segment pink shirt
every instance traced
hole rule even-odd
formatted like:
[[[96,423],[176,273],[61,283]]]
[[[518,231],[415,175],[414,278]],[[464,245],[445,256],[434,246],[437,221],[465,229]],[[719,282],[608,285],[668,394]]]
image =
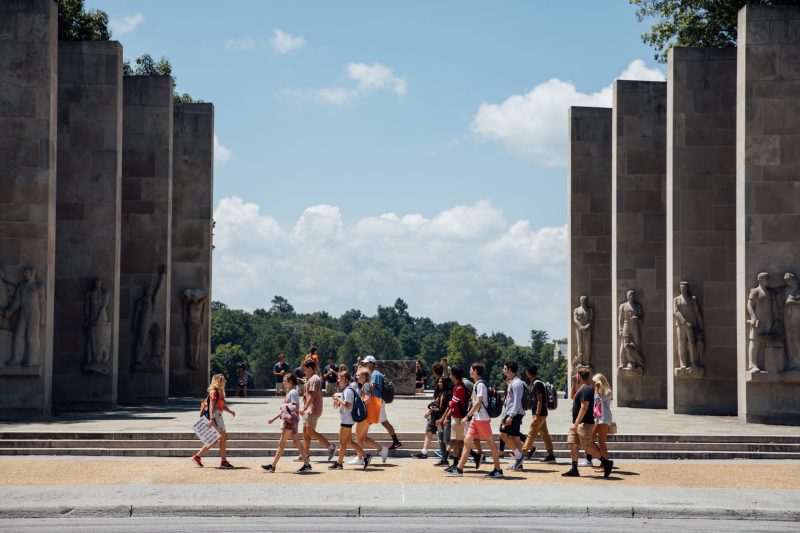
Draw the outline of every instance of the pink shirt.
[[[306,393],[306,397],[310,396],[312,398],[310,403],[306,399],[305,408],[305,412],[306,416],[319,416],[322,414],[323,406],[322,381],[319,375],[315,374],[308,379],[305,386]]]

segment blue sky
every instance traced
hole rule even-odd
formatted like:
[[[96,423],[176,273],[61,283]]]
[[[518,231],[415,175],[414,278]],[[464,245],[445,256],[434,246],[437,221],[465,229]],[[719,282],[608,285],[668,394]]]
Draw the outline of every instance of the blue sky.
[[[481,331],[503,330],[524,343],[531,328],[548,329],[554,337],[566,336],[566,237],[566,107],[571,104],[607,106],[611,81],[625,71],[630,78],[660,79],[651,53],[638,37],[643,30],[627,1],[384,2],[236,1],[224,3],[200,0],[86,0],[87,7],[106,10],[129,59],[144,53],[171,58],[179,90],[215,104],[218,148],[215,170],[216,239],[214,297],[244,309],[265,306],[274,293],[287,297],[301,311],[324,309],[336,314],[355,306],[369,312],[401,295],[410,305],[410,313],[474,324]]]

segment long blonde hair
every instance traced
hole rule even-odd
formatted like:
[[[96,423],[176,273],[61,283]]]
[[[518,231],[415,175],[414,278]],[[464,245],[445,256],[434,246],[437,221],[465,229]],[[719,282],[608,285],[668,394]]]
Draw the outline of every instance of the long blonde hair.
[[[607,395],[611,393],[612,389],[606,377],[600,373],[596,373],[592,378],[593,382],[600,385],[600,391],[603,396]]]
[[[224,396],[224,387],[220,384],[225,378],[223,374],[219,373],[213,375],[209,386],[207,390],[210,393],[216,390],[222,395]]]

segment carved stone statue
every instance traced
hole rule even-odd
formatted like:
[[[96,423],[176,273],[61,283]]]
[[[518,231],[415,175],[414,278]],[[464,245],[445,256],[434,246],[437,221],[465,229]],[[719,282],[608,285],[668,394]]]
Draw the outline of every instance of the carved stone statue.
[[[25,366],[38,366],[40,357],[42,332],[41,328],[45,326],[46,314],[46,298],[44,285],[36,279],[36,273],[33,267],[27,265],[23,272],[24,279],[19,285],[13,300],[10,305],[3,313],[4,318],[10,318],[14,313],[18,313],[17,323],[14,331],[12,357],[6,364],[10,366],[20,365]]]
[[[630,370],[644,370],[644,358],[641,352],[641,321],[643,317],[643,311],[641,305],[635,301],[635,290],[630,290],[626,292],[627,301],[619,306],[618,317],[618,326],[620,339],[619,368]]]
[[[576,351],[572,360],[572,366],[592,366],[591,338],[592,334],[592,326],[594,317],[593,310],[589,305],[587,296],[583,295],[580,298],[580,305],[573,310],[573,323],[575,327]]]
[[[12,357],[13,336],[14,332],[13,324],[10,318],[6,318],[4,314],[0,314],[0,367],[4,366],[5,362]],[[5,310],[13,301],[17,286],[6,279],[5,271],[0,268],[0,309]]]
[[[86,293],[84,305],[84,326],[87,332],[87,338],[84,362],[82,366],[83,371],[107,374],[111,371],[111,323],[108,317],[107,309],[109,302],[109,292],[102,287],[102,280],[98,277],[94,282],[94,288]]]
[[[198,368],[200,359],[206,315],[205,311],[208,298],[208,292],[200,289],[188,289],[183,292],[183,318],[186,334],[186,362],[188,367],[194,371]]]
[[[786,341],[787,362],[786,370],[800,370],[800,287],[798,284],[796,276],[792,273],[786,273],[784,277],[787,286],[784,313],[785,317],[784,322]]]
[[[704,342],[703,332],[704,324],[700,307],[695,296],[689,292],[689,283],[683,280],[679,285],[680,294],[674,298],[672,308],[677,336],[676,346],[680,362],[679,370],[684,374],[701,373],[703,368]]]
[[[746,306],[750,318],[747,323],[750,325],[748,355],[748,372],[755,373],[764,372],[765,364],[765,351],[770,344],[778,326],[779,316],[776,300],[769,287],[769,274],[765,272],[757,274],[758,286],[750,290]]]
[[[152,285],[146,288],[142,297],[137,302],[132,321],[132,328],[135,335],[134,358],[134,369],[143,369],[151,367],[159,367],[162,363],[164,350],[162,329],[156,321],[155,312],[159,291],[162,284],[166,267],[162,264],[158,269],[157,281]]]

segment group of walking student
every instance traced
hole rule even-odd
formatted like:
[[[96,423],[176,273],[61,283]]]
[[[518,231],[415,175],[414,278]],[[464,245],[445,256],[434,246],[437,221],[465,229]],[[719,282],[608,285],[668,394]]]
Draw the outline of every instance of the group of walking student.
[[[554,408],[555,394],[538,376],[536,365],[524,369],[530,387],[518,376],[518,362],[508,361],[502,366],[506,382],[504,397],[497,389],[489,387],[484,379],[485,366],[479,362],[469,365],[468,379],[462,366],[446,367],[441,363],[433,364],[432,371],[436,381],[432,399],[423,415],[427,420],[423,447],[414,457],[426,459],[435,436],[437,440],[437,466],[443,466],[446,476],[463,476],[466,463],[471,460],[477,470],[485,459],[483,445],[487,447],[494,467],[485,477],[502,479],[501,455],[505,450],[512,454],[512,470],[521,471],[536,450],[534,440],[540,435],[548,452],[542,462],[555,464],[556,460],[547,425],[549,408]],[[354,375],[343,364],[336,370],[338,392],[333,393],[333,405],[338,411],[340,422],[338,448],[315,429],[323,408],[323,382],[317,361],[307,358],[301,368],[305,375],[304,400],[302,407],[297,389],[298,379],[296,373],[284,373],[282,383],[285,396],[276,414],[266,422],[272,424],[280,420],[280,440],[272,462],[261,466],[267,472],[275,472],[290,438],[300,454],[296,460],[303,463],[297,473],[310,472],[309,452],[312,439],[321,443],[327,450],[330,471],[342,469],[349,449],[355,454],[346,464],[366,470],[376,456],[385,464],[390,450],[403,446],[386,416],[385,377],[376,368],[376,358],[367,355],[359,364]],[[613,468],[613,461],[608,458],[606,440],[614,425],[611,409],[612,390],[603,374],[592,375],[588,370],[579,370],[572,378],[572,421],[567,440],[571,456],[571,468],[561,475],[572,477],[579,476],[578,464],[580,449],[584,450],[589,466],[595,456],[600,459],[599,469],[607,479]],[[233,468],[226,458],[226,435],[223,413],[236,414],[225,405],[225,377],[218,374],[212,377],[206,409],[209,427],[215,426],[219,432],[220,468]],[[392,437],[392,444],[386,447],[369,437],[370,425],[381,423]],[[499,418],[500,448],[496,445],[491,423],[493,418]],[[526,410],[531,410],[532,418],[526,435],[520,431]],[[213,444],[202,448],[191,459],[202,468],[202,456]],[[301,416],[304,422],[302,436],[297,432]]]

